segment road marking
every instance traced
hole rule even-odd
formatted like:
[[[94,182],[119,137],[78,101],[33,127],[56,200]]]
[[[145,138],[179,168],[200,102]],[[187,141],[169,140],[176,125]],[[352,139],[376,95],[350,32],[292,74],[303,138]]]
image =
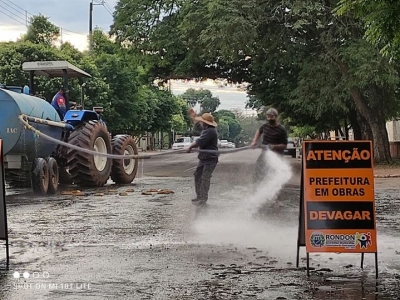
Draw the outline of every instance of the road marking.
[[[196,166],[189,168],[183,171],[186,172],[193,170],[197,168],[197,164]]]

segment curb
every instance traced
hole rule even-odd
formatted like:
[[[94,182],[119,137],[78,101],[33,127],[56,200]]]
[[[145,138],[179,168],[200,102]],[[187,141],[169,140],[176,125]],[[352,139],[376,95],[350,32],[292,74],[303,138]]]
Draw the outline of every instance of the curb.
[[[400,174],[391,174],[387,175],[374,175],[375,178],[399,178],[400,176]]]

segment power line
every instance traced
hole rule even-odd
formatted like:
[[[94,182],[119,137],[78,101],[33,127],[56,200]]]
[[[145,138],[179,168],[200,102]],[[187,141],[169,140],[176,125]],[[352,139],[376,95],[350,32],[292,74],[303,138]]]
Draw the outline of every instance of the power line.
[[[96,0],[98,1],[93,0],[91,1],[95,4],[93,5],[98,5],[103,6],[108,13],[112,16],[113,16],[112,11],[109,7],[105,0]]]
[[[5,15],[19,23],[25,26],[27,24],[25,24],[11,16],[7,14],[0,10],[0,14],[1,13]]]
[[[113,16],[112,10],[108,5],[106,1],[102,1],[105,3],[103,5],[107,11],[108,11],[111,16]]]
[[[5,3],[1,0],[0,1],[0,7],[2,8],[9,13],[18,18],[24,21],[25,22],[26,22],[26,19],[21,17],[13,12],[7,9],[6,7],[2,6],[2,4],[7,5],[6,3]],[[23,24],[25,25],[27,24]]]
[[[32,16],[34,15],[30,13],[28,11],[16,4],[9,0],[3,0],[3,2],[6,1],[10,3],[14,6],[26,12],[27,12],[27,14],[31,15]]]
[[[112,10],[106,1],[104,1],[105,4],[112,12],[113,8]]]
[[[86,34],[77,32],[65,29],[66,28],[59,27],[62,28],[63,31],[69,32],[75,34],[86,36],[88,35]]]
[[[5,5],[9,8],[15,11],[19,14],[23,14],[24,15],[24,19],[26,22],[27,18],[27,13],[28,15],[27,11],[24,11],[24,13],[21,13],[20,10],[19,10],[5,2],[4,0],[0,0],[1,3],[2,1],[4,5]],[[11,1],[7,0],[9,2],[13,4]]]
[[[3,6],[1,4],[0,7],[7,11],[18,18],[26,22],[25,24],[18,20],[8,15],[2,11],[0,11],[1,12],[6,15],[12,19],[13,19],[21,24],[25,25],[26,26],[31,23],[30,21],[17,15]],[[14,5],[16,7],[23,11],[27,14],[34,16],[34,15],[16,4],[9,0],[0,0],[0,4],[1,3],[12,9],[13,9],[21,14],[23,14],[22,13],[8,4],[3,1],[7,1]],[[65,31],[80,35],[87,36],[87,34],[75,32],[75,31],[70,30],[60,27],[58,27],[64,31]]]
[[[103,5],[107,12],[112,16],[113,16],[112,12],[105,6]]]

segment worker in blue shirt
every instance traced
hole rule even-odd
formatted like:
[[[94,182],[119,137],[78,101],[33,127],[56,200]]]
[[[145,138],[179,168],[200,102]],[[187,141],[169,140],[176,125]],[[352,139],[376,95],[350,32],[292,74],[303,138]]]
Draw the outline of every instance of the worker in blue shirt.
[[[62,87],[53,98],[51,104],[56,110],[58,113],[61,119],[62,121],[67,111],[66,101],[65,97],[65,93]]]

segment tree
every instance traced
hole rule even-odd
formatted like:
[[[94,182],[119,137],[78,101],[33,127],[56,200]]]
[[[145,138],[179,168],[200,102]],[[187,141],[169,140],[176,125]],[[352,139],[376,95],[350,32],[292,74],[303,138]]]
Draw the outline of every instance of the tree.
[[[130,42],[133,50],[149,55],[157,68],[166,67],[160,74],[166,78],[176,77],[187,78],[224,78],[234,82],[249,82],[249,93],[259,99],[257,105],[275,106],[300,126],[309,125],[323,127],[339,128],[349,123],[371,133],[373,137],[376,162],[390,161],[389,143],[385,126],[385,122],[399,111],[397,98],[398,80],[397,68],[381,56],[378,49],[363,41],[363,25],[350,16],[339,17],[332,12],[339,1],[320,2],[311,0],[278,1],[274,0],[225,1],[221,0],[178,1],[164,1],[154,2],[153,10],[142,4],[151,2],[142,0],[140,5],[121,0],[121,6],[117,7],[114,30],[120,42]],[[178,38],[172,40],[168,35],[163,36],[159,33],[171,28],[171,24],[175,25],[173,36]],[[350,115],[354,116],[354,110],[357,117],[350,123]]]
[[[48,46],[52,46],[53,44],[58,38],[60,34],[60,29],[48,20],[49,18],[39,14],[38,16],[32,16],[30,19],[30,25],[28,26],[28,30],[25,36],[23,36],[22,40],[31,42],[35,44],[39,44]]]
[[[242,128],[239,122],[236,118],[236,116],[232,111],[226,110],[220,110],[215,112],[214,116],[216,121],[219,125],[219,126],[218,130],[221,136],[232,141],[235,141],[236,137],[241,133],[242,129]],[[222,134],[221,131],[220,124],[222,124]]]
[[[204,97],[200,102],[201,111],[204,112],[208,112],[212,113],[216,111],[216,110],[220,104],[220,101],[218,97]]]
[[[220,104],[220,101],[218,97],[213,97],[211,91],[202,88],[197,90],[192,88],[191,88],[187,90],[181,95],[181,98],[187,102],[189,106],[193,107],[197,104],[200,104],[201,109],[201,113],[205,112],[209,112],[213,113],[217,109]]]
[[[218,126],[218,132],[220,139],[228,139],[229,137],[229,124],[227,120],[226,120],[223,119],[219,121]]]
[[[215,112],[214,116],[217,122],[220,118],[224,117],[227,117],[232,119],[236,119],[236,116],[232,111],[228,110],[219,110]]]
[[[45,34],[38,34],[36,18],[31,26],[31,30],[22,40],[15,43],[0,43],[0,82],[12,85],[24,86],[29,83],[28,73],[22,71],[21,64],[27,61],[67,60],[93,76],[86,80],[84,103],[85,108],[90,109],[94,106],[103,106],[105,110],[103,116],[111,133],[123,133],[138,134],[148,131],[169,131],[174,124],[181,123],[182,118],[188,123],[188,118],[185,103],[174,96],[170,92],[154,86],[147,69],[138,63],[137,57],[124,48],[110,40],[104,33],[97,29],[94,33],[94,50],[89,53],[82,53],[68,43],[64,43],[58,48],[50,44],[52,33]],[[41,76],[35,76],[35,90],[49,102],[62,84],[61,78],[48,78]],[[69,78],[69,99],[80,103],[82,79]],[[44,28],[53,29],[50,22]]]
[[[235,144],[239,147],[251,145],[250,144],[256,132],[261,126],[264,122],[264,121],[258,119],[258,117],[256,116],[247,117],[242,114],[237,114],[236,118],[241,127],[241,131],[235,138]]]
[[[15,43],[12,42],[8,43],[0,43],[0,82],[11,85],[23,86],[29,84],[29,73],[22,71],[22,63],[27,61],[46,60],[58,60],[62,59],[62,55],[57,49],[48,47],[40,44],[34,44],[30,42],[19,42]],[[36,75],[35,80],[36,93],[40,94],[48,99],[51,98],[60,87],[60,80],[46,78]]]
[[[313,138],[316,136],[316,132],[315,127],[311,126],[292,126],[291,129],[293,132],[293,136],[298,137],[302,139],[304,139],[308,137]]]
[[[336,13],[339,15],[353,14],[364,23],[366,40],[381,48],[382,52],[386,55],[390,55],[399,58],[400,42],[400,25],[397,21],[400,11],[400,4],[398,1],[384,0],[377,1],[347,0],[340,0],[336,9]]]

